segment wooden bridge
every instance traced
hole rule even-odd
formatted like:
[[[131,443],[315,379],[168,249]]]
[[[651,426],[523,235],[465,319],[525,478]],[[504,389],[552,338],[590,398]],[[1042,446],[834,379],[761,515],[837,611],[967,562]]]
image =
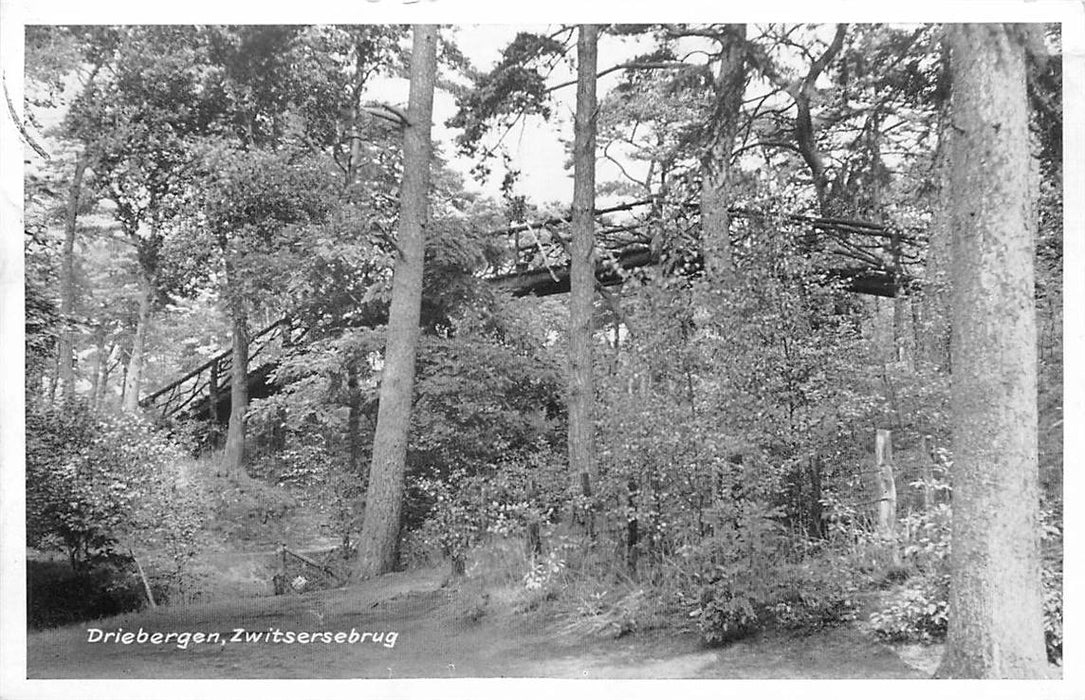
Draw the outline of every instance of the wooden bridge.
[[[827,272],[854,293],[894,298],[901,290],[918,284],[904,273],[905,265],[920,261],[916,237],[878,224],[860,221],[796,215],[773,216],[776,225],[792,226],[837,261]],[[561,294],[569,291],[568,235],[563,231],[570,219],[568,215],[515,224],[488,235],[505,238],[512,255],[508,261],[477,273],[498,288],[516,296]],[[666,262],[654,251],[660,247],[646,234],[649,216],[659,216],[659,200],[646,199],[597,210],[597,257],[596,280],[604,287],[621,285],[638,269]],[[140,405],[167,417],[182,417],[224,422],[229,414],[232,350],[227,349],[141,400]],[[276,391],[269,378],[284,350],[302,342],[308,330],[289,318],[282,318],[255,333],[250,343],[249,397],[264,398]],[[700,228],[692,206],[685,204],[674,207],[675,219],[685,223],[684,229],[688,235]],[[614,222],[610,215],[651,207],[647,215]],[[700,263],[696,245],[687,245],[684,261],[696,268]],[[768,217],[763,213],[735,208],[730,211],[734,219]]]
[[[207,419],[217,422],[224,422],[229,414],[233,351],[229,347],[165,386],[143,398],[139,403],[142,408],[155,410],[165,417],[182,416]],[[285,316],[262,329],[250,338],[248,375],[250,398],[264,398],[275,392],[268,379],[284,350],[303,341],[308,330]]]

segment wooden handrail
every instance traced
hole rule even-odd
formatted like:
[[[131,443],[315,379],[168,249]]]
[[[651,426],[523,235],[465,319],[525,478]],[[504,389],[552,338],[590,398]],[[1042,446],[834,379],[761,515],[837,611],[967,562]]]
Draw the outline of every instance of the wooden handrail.
[[[139,404],[144,406],[150,403],[155,399],[203,372],[233,353],[232,348],[227,348],[204,363],[183,376],[142,399]],[[284,316],[258,332],[250,341],[250,344],[261,338],[277,327],[290,320],[289,316]]]

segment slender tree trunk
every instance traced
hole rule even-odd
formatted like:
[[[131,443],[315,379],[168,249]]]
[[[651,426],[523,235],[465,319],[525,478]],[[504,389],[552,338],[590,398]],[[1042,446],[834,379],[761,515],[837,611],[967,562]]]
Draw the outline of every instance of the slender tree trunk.
[[[209,408],[209,417],[211,429],[217,433],[219,428],[219,416],[220,384],[219,361],[214,361],[209,368],[208,392]]]
[[[715,84],[715,108],[711,120],[710,140],[702,158],[701,216],[702,228],[702,249],[706,273],[712,284],[727,283],[732,273],[732,252],[730,238],[730,217],[728,209],[731,203],[731,159],[746,79],[745,50],[746,24],[727,25],[723,32],[724,44],[721,55],[719,69]]]
[[[594,25],[580,25],[578,40],[578,80],[576,113],[574,127],[574,190],[571,225],[572,229],[569,312],[568,435],[569,462],[573,495],[590,497],[595,476],[593,403],[594,395],[592,368],[592,321],[595,284],[594,226],[596,133],[596,75],[598,27]]]
[[[58,340],[58,369],[61,399],[65,401],[75,397],[73,357],[74,343],[71,321],[75,306],[74,263],[74,245],[77,229],[79,206],[83,179],[87,164],[86,156],[81,153],[77,158],[72,182],[69,190],[65,226],[65,237],[62,251],[61,270],[61,297],[60,310],[63,321],[62,331]]]
[[[825,156],[818,147],[817,139],[811,107],[819,77],[841,51],[847,30],[847,24],[838,24],[832,41],[822,54],[812,62],[807,74],[799,81],[792,83],[777,76],[773,77],[774,82],[787,91],[795,101],[796,113],[794,136],[799,151],[810,170],[820,210],[823,216],[834,216],[829,177],[826,167]]]
[[[351,356],[347,369],[348,416],[346,429],[347,433],[348,465],[350,473],[356,475],[360,473],[361,447],[361,437],[359,432],[361,413],[361,392],[359,388],[357,360]]]
[[[420,316],[426,231],[429,216],[428,203],[432,146],[430,137],[436,69],[437,28],[433,25],[414,25],[408,122],[404,130],[404,172],[402,185],[396,261],[377,419],[362,535],[359,543],[358,574],[364,578],[388,572],[394,567],[404,488],[405,466]]]
[[[240,301],[233,301],[231,311],[232,333],[231,385],[230,390],[231,407],[224,453],[224,466],[226,473],[235,478],[245,476],[244,468],[246,427],[244,418],[248,408],[248,373],[249,337],[247,315]]]
[[[122,407],[125,412],[133,413],[138,411],[139,394],[141,387],[144,359],[144,351],[151,315],[151,311],[155,286],[155,280],[142,270],[139,281],[140,293],[138,317],[129,361],[125,378]]]
[[[56,357],[52,358],[52,364],[51,371],[46,375],[45,398],[45,403],[51,403],[55,401],[56,396],[59,385],[59,353]]]
[[[106,330],[104,326],[99,326],[94,333],[95,353],[95,360],[91,376],[91,388],[89,400],[90,405],[95,409],[99,404],[100,394],[104,389],[103,382],[103,369],[107,364],[109,359],[106,353]]]
[[[950,610],[947,649],[937,676],[976,678],[1034,678],[1046,675],[1040,567],[1039,494],[1037,458],[1037,372],[1033,253],[1028,217],[1028,121],[1024,48],[1017,36],[1022,28],[995,24],[966,24],[950,28],[953,74],[952,224],[953,234],[953,381],[952,412],[954,428],[953,501]]]
[[[113,341],[107,348],[104,356],[104,360],[98,385],[98,395],[96,406],[107,406],[112,402],[110,397],[109,386],[109,379],[114,369],[121,364],[121,351],[118,347],[117,341]],[[116,353],[117,357],[113,358]]]

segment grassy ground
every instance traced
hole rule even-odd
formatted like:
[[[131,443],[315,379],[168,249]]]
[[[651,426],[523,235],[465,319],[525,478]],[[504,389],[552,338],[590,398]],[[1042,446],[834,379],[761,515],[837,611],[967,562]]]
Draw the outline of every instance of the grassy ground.
[[[900,656],[854,628],[839,628],[807,636],[766,634],[719,649],[705,648],[693,633],[662,629],[615,639],[576,636],[537,615],[526,615],[497,607],[480,614],[476,594],[448,585],[445,571],[430,569],[389,575],[347,588],[289,596],[241,599],[167,608],[28,634],[28,674],[30,678],[380,678],[505,677],[614,678],[920,678],[927,674],[903,662]],[[395,645],[384,642],[284,644],[259,641],[192,644],[182,650],[175,644],[88,643],[88,629],[136,631],[142,627],[145,632],[219,632],[226,641],[237,627],[256,633],[278,628],[281,632],[396,632]]]

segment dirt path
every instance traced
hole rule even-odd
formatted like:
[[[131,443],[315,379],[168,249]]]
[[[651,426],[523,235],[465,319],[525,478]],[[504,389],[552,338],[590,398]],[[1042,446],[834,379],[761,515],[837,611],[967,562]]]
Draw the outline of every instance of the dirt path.
[[[627,636],[619,640],[579,639],[510,613],[485,616],[473,623],[452,591],[441,587],[443,574],[432,571],[391,575],[351,588],[297,596],[254,599],[158,610],[28,635],[28,673],[30,678],[403,678],[430,677],[679,678],[921,678],[925,674],[901,661],[893,651],[850,628],[833,629],[810,636],[766,635],[718,649],[705,648],[693,634],[657,631]],[[107,632],[184,633],[219,633],[220,639],[179,649],[176,643],[89,643],[92,627]],[[343,633],[348,639],[351,631],[371,634],[358,643],[285,643],[287,632]],[[235,628],[262,636],[235,641]],[[270,639],[275,630],[281,632],[278,644]]]

